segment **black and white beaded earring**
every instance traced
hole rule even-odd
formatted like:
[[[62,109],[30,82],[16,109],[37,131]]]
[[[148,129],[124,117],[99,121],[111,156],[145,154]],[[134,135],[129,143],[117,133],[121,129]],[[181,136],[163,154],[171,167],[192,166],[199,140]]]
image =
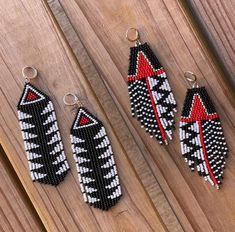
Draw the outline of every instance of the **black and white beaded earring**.
[[[59,130],[53,105],[49,97],[42,92],[30,83],[30,80],[37,76],[37,70],[32,67],[25,67],[22,71],[24,78],[25,76],[26,81],[23,92],[17,105],[18,117],[28,161],[30,172],[32,180],[35,181],[46,184],[57,185],[64,179],[69,169],[69,167],[63,147]]]
[[[81,191],[85,202],[92,206],[103,210],[107,210],[118,202],[122,195],[118,174],[111,145],[105,129],[101,121],[100,121],[85,108],[80,103],[76,95],[68,93],[63,98],[65,105],[78,106],[78,108],[75,119],[73,123],[70,131],[71,143],[79,179]]]
[[[176,102],[167,79],[166,72],[151,49],[150,46],[146,43],[141,44],[139,38],[139,34],[136,28],[131,28],[127,30],[126,36],[129,41],[135,42],[135,46],[130,48],[129,68],[128,77],[128,88],[130,100],[132,116],[137,118],[137,119],[150,135],[150,137],[154,137],[158,140],[160,144],[168,144],[167,137],[171,140],[172,138],[172,129],[174,129],[174,112],[176,112]],[[134,35],[130,35],[134,33]]]
[[[205,180],[211,182],[209,183],[219,189],[223,176],[223,170],[225,167],[225,158],[227,158],[228,150],[221,125],[220,119],[208,94],[205,87],[200,87],[196,82],[196,75],[188,71],[184,74],[187,80],[193,83],[193,87],[187,90],[187,91],[180,121],[180,131],[179,129],[181,148],[182,155],[193,172],[195,165],[200,176],[203,176]]]

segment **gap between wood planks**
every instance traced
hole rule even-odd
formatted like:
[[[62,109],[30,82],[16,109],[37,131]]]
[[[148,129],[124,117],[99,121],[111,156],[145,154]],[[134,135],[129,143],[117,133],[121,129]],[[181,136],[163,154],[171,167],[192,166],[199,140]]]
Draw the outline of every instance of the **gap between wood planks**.
[[[118,63],[119,66],[115,67],[118,60],[118,55],[120,56],[120,50],[127,49],[120,37],[123,34],[117,34],[121,32],[122,33],[125,29],[119,25],[126,22],[122,17],[120,23],[113,22],[116,25],[112,25],[112,20],[114,17],[112,10],[120,10],[118,6],[110,6],[115,2],[109,4],[109,6],[103,1],[94,1],[93,6],[88,2],[79,1],[79,0],[69,2],[69,1],[62,0],[59,2],[63,2],[63,6],[77,33],[82,40],[92,58],[102,77],[107,87],[109,84],[111,92],[116,90],[114,86],[111,85],[114,83],[109,83],[108,77],[120,77],[119,72],[124,73],[123,65],[120,63]],[[210,59],[208,57],[205,53],[206,51],[201,47],[202,43],[198,43],[198,39],[193,30],[189,28],[188,21],[184,14],[182,14],[180,8],[175,6],[177,2],[165,1],[158,1],[161,6],[157,9],[164,8],[160,10],[152,11],[150,10],[154,8],[154,3],[148,0],[150,13],[147,9],[141,0],[140,6],[136,5],[136,8],[130,4],[130,9],[135,9],[138,8],[138,12],[142,18],[141,22],[143,22],[145,17],[141,14],[146,12],[150,20],[154,25],[154,30],[159,32],[157,23],[159,19],[156,15],[165,16],[166,12],[169,13],[169,20],[175,25],[168,25],[167,21],[166,24],[165,31],[169,31],[173,30],[173,26],[179,30],[175,32],[179,34],[179,43],[184,49],[186,55],[188,55],[187,59],[182,59],[179,57],[175,57],[178,59],[177,64],[182,68],[188,65],[188,67],[193,68],[199,73],[200,77],[209,87],[208,87],[213,94],[213,96],[218,100],[218,96],[220,93],[223,97],[222,100],[227,100],[222,93],[217,81],[216,78],[220,79],[219,78],[216,68],[210,63]],[[195,196],[196,193],[199,194],[201,188],[202,189],[206,191],[210,190],[206,188],[204,189],[203,188],[197,176],[193,177],[188,172],[184,171],[184,167],[181,167],[182,163],[180,159],[180,162],[174,155],[177,150],[176,146],[175,149],[169,149],[169,154],[161,151],[164,155],[169,156],[176,163],[174,164],[171,160],[161,156],[162,159],[173,167],[174,171],[173,171],[180,180],[185,183],[184,178],[182,181],[182,175],[187,181],[188,185],[182,184],[185,188],[181,197],[178,198],[179,202],[183,203],[183,202],[188,200],[184,197],[186,193],[189,194],[189,198],[188,207],[195,209],[191,212],[196,218],[191,217],[192,224],[197,228],[195,224],[202,226],[201,228],[209,227],[207,221],[210,217],[207,218],[203,211],[203,210],[207,211],[203,206],[205,202],[201,205],[198,201],[203,199],[200,199],[200,195]],[[116,50],[109,47],[110,43],[106,41],[109,35],[109,29],[117,26],[118,25],[122,31],[117,30],[116,36],[112,38],[112,45],[115,46],[115,42],[117,42]],[[128,108],[126,106],[127,98],[121,103],[122,97],[119,92],[115,93],[115,91],[112,96],[116,96],[116,100],[118,100],[120,104],[116,102],[117,106],[121,105],[123,107],[124,106],[124,114],[129,115],[127,111],[125,112]],[[155,144],[146,142],[149,150],[152,154],[156,162],[162,162],[162,160],[159,160],[153,155],[160,150]],[[152,38],[158,36],[151,30],[143,29],[145,32],[149,31],[152,33],[148,33],[148,39]],[[121,16],[128,15],[127,23],[129,19],[135,11],[133,10],[133,12],[127,11],[130,14],[125,14],[121,11]],[[141,134],[138,129],[139,128],[134,122],[133,124],[137,132],[133,133],[135,137],[138,136],[137,133]],[[100,59],[101,53],[107,60],[108,65],[104,64],[103,60]],[[228,116],[229,114],[228,110],[224,109],[227,115],[223,117],[228,119],[228,125],[231,121]],[[121,1],[126,8],[121,8],[128,10],[128,6],[129,2]],[[148,29],[152,27],[150,22],[145,25],[140,24]],[[180,92],[182,97],[185,90],[186,90],[186,86],[184,85]],[[177,179],[173,175],[170,177],[174,179],[174,183],[170,183],[174,186],[175,183],[177,183]],[[188,180],[192,177],[195,182],[195,185],[190,185],[191,181]],[[179,23],[179,19],[183,21],[184,28],[180,27]],[[128,117],[127,118],[128,127],[132,128],[131,124]],[[98,17],[96,15],[101,15],[105,14],[106,18]],[[114,72],[109,72],[113,67],[117,75],[115,76]],[[194,51],[189,47],[192,45],[191,41],[193,42],[194,48],[193,46]],[[200,184],[199,191],[197,192],[196,186]],[[127,86],[122,86],[121,80],[120,78],[120,83],[121,89]],[[167,55],[170,56],[165,60],[172,58],[168,51]],[[160,36],[164,38],[165,34],[160,33]],[[145,12],[141,12],[140,8],[145,9]],[[180,167],[180,176],[178,171],[177,167]],[[223,112],[220,108],[224,108],[223,103],[219,109]],[[151,13],[153,16],[155,11],[155,18],[151,17]],[[177,188],[174,193],[180,192]],[[142,139],[145,138],[145,134],[143,133]],[[164,48],[161,52],[161,54],[164,54]],[[122,50],[122,58],[125,53]],[[171,68],[168,63],[168,69],[171,70]],[[200,214],[200,220],[196,215]],[[202,58],[206,59],[204,63],[202,60]],[[177,65],[174,69],[174,71],[177,70]],[[189,34],[185,35],[185,30]],[[171,44],[166,44],[166,46],[171,46]],[[111,12],[107,12],[110,8]],[[89,14],[92,10],[93,14]],[[163,174],[167,176],[167,172]],[[93,43],[88,43],[92,40]],[[96,45],[94,47],[94,40]],[[111,61],[108,62],[109,57]],[[208,68],[210,76],[209,77],[208,72]],[[219,91],[217,89],[212,87],[217,87]],[[187,188],[190,187],[191,191]],[[163,14],[159,14],[160,11]],[[104,20],[103,24],[102,22],[103,18]],[[171,40],[166,42],[172,42]],[[202,65],[204,69],[200,67]],[[115,80],[119,81],[119,79],[115,79]],[[152,145],[153,149],[150,149]],[[82,23],[83,27],[80,26]],[[176,50],[179,49],[177,46]],[[228,130],[229,132],[229,128],[227,125]],[[108,17],[111,15],[110,19]],[[214,192],[212,190],[209,192]],[[184,36],[181,34],[184,33]],[[115,54],[116,51],[118,54]],[[172,142],[175,144],[175,141]],[[213,78],[213,82],[211,81]],[[84,37],[83,32],[85,35]],[[111,52],[115,51],[114,53]]]
[[[225,92],[231,104],[235,107],[235,93],[234,89],[235,87],[235,83],[234,74],[230,71],[228,66],[227,66],[226,62],[221,55],[216,43],[215,38],[213,38],[210,32],[207,27],[206,23],[203,20],[198,9],[194,0],[190,0],[186,1],[179,1],[179,2],[182,7],[183,11],[186,14],[192,25],[191,25],[198,35],[199,40],[200,38],[200,43],[205,47],[206,51],[206,53],[214,63],[221,76],[221,84],[226,85],[226,89],[230,90]],[[200,0],[197,4],[199,4]]]
[[[56,229],[77,231],[85,227],[92,228],[96,227],[98,230],[107,226],[112,226],[116,228],[135,228],[137,224],[141,228],[145,227],[147,231],[155,228],[160,231],[166,230],[150,200],[128,160],[124,150],[110,128],[110,135],[116,143],[116,149],[119,149],[120,162],[126,170],[121,170],[123,183],[125,183],[124,190],[130,190],[125,192],[125,197],[120,201],[119,205],[108,212],[104,213],[88,207],[83,201],[80,192],[77,191],[79,187],[77,183],[77,173],[70,174],[66,183],[54,188],[32,183],[28,172],[25,154],[20,136],[20,131],[17,124],[15,107],[17,99],[8,90],[14,91],[20,94],[23,83],[17,80],[18,70],[24,61],[28,61],[27,56],[31,51],[27,49],[22,51],[22,55],[15,54],[15,59],[18,63],[15,72],[15,76],[9,67],[1,66],[6,69],[4,74],[9,76],[9,80],[2,81],[6,85],[0,90],[5,91],[4,96],[1,91],[3,101],[2,124],[1,131],[5,136],[1,138],[5,147],[7,154],[19,177],[22,181],[38,212],[47,228],[55,228],[51,231],[56,231]],[[61,127],[67,130],[70,125],[71,116],[66,115],[66,110],[61,106],[62,104],[58,99],[65,89],[63,85],[61,89],[55,87],[51,82],[60,77],[60,84],[64,79],[65,69],[68,68],[71,76],[70,89],[77,88],[82,91],[82,85],[86,90],[87,94],[93,103],[94,108],[106,119],[103,109],[99,109],[100,105],[96,101],[95,97],[80,69],[67,47],[65,42],[56,25],[50,21],[52,16],[45,11],[40,2],[38,5],[26,0],[27,5],[20,4],[15,6],[13,0],[12,5],[17,9],[20,16],[24,19],[20,25],[32,25],[26,21],[31,19],[28,15],[24,18],[20,13],[26,10],[34,10],[36,16],[40,16],[37,20],[46,24],[46,28],[42,27],[40,31],[33,27],[22,32],[21,42],[25,40],[25,35],[30,34],[31,30],[37,35],[37,33],[45,30],[52,37],[45,37],[43,41],[47,39],[53,39],[54,43],[46,47],[51,56],[55,59],[58,57],[53,56],[53,52],[58,55],[59,63],[59,67],[56,62],[54,66],[64,75],[59,76],[53,75],[38,82],[42,85],[47,92],[51,87],[51,95],[58,107],[64,114],[58,113],[59,117],[65,119]],[[41,56],[34,57],[35,51],[33,51],[33,62],[39,66],[43,65],[55,74],[56,69],[51,69],[52,63],[49,67],[42,62],[41,58],[48,53],[44,53],[42,48]],[[120,207],[126,209],[128,213],[116,216]],[[40,36],[33,45],[37,48],[37,41],[40,45]],[[60,95],[56,99],[54,92],[59,91]],[[68,147],[69,136],[64,139]],[[12,54],[19,49],[19,47],[14,47]],[[71,188],[68,196],[67,185]],[[59,49],[57,50],[50,49],[50,46]],[[49,57],[44,56],[45,60],[48,61]],[[63,63],[69,67],[61,67]],[[8,39],[15,40],[10,35]],[[77,75],[82,79],[78,81]],[[39,5],[38,9],[33,7]],[[94,221],[92,216],[95,216]],[[14,23],[18,26],[17,22]],[[40,23],[35,25],[39,26]]]
[[[56,26],[58,28],[56,28],[60,34],[60,35],[63,39],[63,41],[65,45],[70,52],[74,62],[80,67],[80,64],[75,54],[66,37],[66,36],[63,31],[53,12],[48,3],[50,1],[46,0],[42,0],[45,5],[46,10],[49,12],[48,14],[51,18],[53,22]],[[95,92],[94,93],[94,94],[99,105],[102,110],[103,107],[100,101]],[[154,207],[156,213],[159,217],[159,218],[162,222],[162,223],[165,227],[165,224],[159,214],[158,210]],[[116,134],[111,122],[109,121],[110,126],[114,132],[115,136],[118,138],[119,138]],[[130,164],[134,170],[136,170],[128,156],[127,157],[128,159]],[[150,202],[151,200],[153,207],[154,205],[147,191],[145,190],[144,185],[142,185],[146,193],[149,196]],[[87,83],[92,90],[93,90],[93,87],[89,81],[87,79]],[[136,175],[140,182],[143,184],[139,177],[137,173],[136,174]],[[105,110],[103,113],[105,114],[107,118],[109,118],[106,113]],[[81,67],[81,72],[84,73],[84,71]],[[121,142],[119,140],[120,145],[123,147]],[[124,147],[123,150],[125,150]],[[123,210],[122,214],[124,212]]]
[[[109,100],[115,96],[111,96],[99,75],[96,70],[90,58],[73,28],[63,9],[58,0],[50,0],[48,2],[51,9],[56,18],[56,19],[64,34],[77,59],[86,75],[93,89],[96,85],[96,89],[95,93],[97,96],[99,101],[105,109],[116,108],[112,110],[112,117],[114,110],[116,115],[115,118],[119,117],[120,119],[125,121],[120,114],[117,109],[113,100]],[[146,164],[145,167],[145,173],[142,173],[143,168],[138,167],[138,163],[133,155],[132,160],[134,167],[152,200],[160,214],[167,228],[171,231],[181,231],[183,230],[176,216],[159,184],[155,174],[153,173],[148,173],[148,177],[146,176],[147,170],[152,171]],[[127,134],[128,140],[133,140],[131,135],[127,128],[122,128],[122,129],[115,127],[115,123],[112,119],[112,124],[114,124],[115,130],[119,131],[118,135],[126,151],[130,142],[127,145],[125,140],[124,142],[121,135],[120,137],[120,131]],[[148,182],[150,178],[154,179],[155,181],[150,187]],[[97,86],[102,86],[102,92],[98,89]],[[145,159],[145,157],[140,157],[137,159]],[[107,101],[111,102],[107,106]],[[108,118],[110,118],[110,114],[107,114]],[[137,144],[134,146],[138,146],[138,142]],[[157,175],[160,175],[159,171]],[[135,156],[140,156],[136,154]]]
[[[5,171],[6,171],[9,178],[7,181],[11,180],[12,183],[9,183],[9,188],[10,189],[2,189],[2,192],[3,190],[5,194],[12,194],[12,190],[13,192],[15,190],[17,193],[15,193],[14,197],[18,197],[21,199],[15,199],[15,201],[9,202],[10,206],[11,204],[15,205],[15,202],[22,201],[22,202],[27,209],[31,217],[27,220],[33,220],[33,222],[29,222],[29,224],[31,223],[36,224],[34,225],[38,227],[38,231],[42,232],[46,232],[46,229],[39,216],[31,201],[24,188],[16,173],[3,149],[1,145],[0,146],[0,162],[2,166],[4,166]],[[12,207],[14,211],[14,207],[20,207],[20,205],[16,204],[17,205]],[[14,185],[14,190],[13,190],[11,186],[10,185]],[[2,210],[4,214],[5,209],[3,208]],[[4,176],[0,176],[0,178],[4,178]],[[18,210],[26,210],[22,208]],[[16,218],[20,215],[15,215]],[[22,227],[24,227],[24,224],[22,224]],[[6,181],[5,178],[4,181]],[[17,228],[12,228],[15,229]]]

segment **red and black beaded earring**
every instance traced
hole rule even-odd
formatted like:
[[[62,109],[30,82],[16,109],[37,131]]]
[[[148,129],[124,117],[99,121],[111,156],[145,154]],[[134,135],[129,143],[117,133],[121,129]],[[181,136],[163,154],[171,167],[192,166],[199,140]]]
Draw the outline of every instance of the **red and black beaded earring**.
[[[85,108],[82,105],[75,94],[68,93],[63,98],[65,105],[77,106],[78,108],[75,119],[72,125],[70,132],[71,143],[79,179],[81,191],[85,202],[92,206],[103,210],[107,210],[118,202],[122,195],[118,174],[111,145],[105,129],[101,121],[100,121]],[[74,98],[69,100],[69,97]]]
[[[21,128],[25,148],[32,180],[42,183],[54,185],[58,185],[65,177],[69,169],[62,143],[60,134],[53,105],[49,97],[30,83],[30,80],[37,76],[37,70],[32,67],[25,67],[22,71],[24,78],[25,76],[26,81],[22,95],[17,106],[19,123]]]
[[[220,119],[208,94],[205,87],[199,87],[196,81],[196,75],[191,72],[187,71],[184,75],[188,81],[193,83],[193,87],[187,90],[186,96],[181,116],[179,133],[180,133],[181,153],[193,172],[195,165],[199,175],[203,176],[205,180],[209,182],[218,189],[223,177],[223,170],[225,167],[225,158],[227,158],[228,150],[221,125]]]
[[[158,140],[160,144],[168,144],[167,137],[171,140],[172,138],[172,129],[174,129],[174,112],[176,112],[176,102],[167,79],[165,70],[160,63],[148,44],[146,43],[141,44],[139,38],[139,34],[136,28],[131,28],[127,30],[126,36],[129,41],[135,42],[135,46],[130,48],[130,59],[128,77],[128,88],[130,100],[132,116],[137,118],[137,119],[150,135],[150,137],[154,137]],[[134,32],[134,36],[130,34]]]

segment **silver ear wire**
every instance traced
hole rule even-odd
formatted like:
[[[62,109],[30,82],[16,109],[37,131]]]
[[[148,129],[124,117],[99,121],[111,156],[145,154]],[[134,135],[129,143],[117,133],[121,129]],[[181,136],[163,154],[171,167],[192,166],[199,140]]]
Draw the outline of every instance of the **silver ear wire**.
[[[141,44],[140,39],[139,32],[136,28],[132,27],[130,28],[126,31],[126,36],[127,40],[129,40],[131,42],[135,42],[135,46],[137,46]],[[131,32],[134,32],[135,33],[134,37],[131,36]]]
[[[185,71],[184,74],[184,76],[188,82],[192,83],[192,88],[198,88],[199,86],[197,82],[197,79],[196,74],[192,73],[194,72],[189,71]]]
[[[38,73],[37,69],[31,66],[25,66],[22,70],[22,74],[26,81],[26,82],[30,82],[30,80],[36,78],[38,74]],[[28,74],[31,73],[31,75]]]
[[[63,100],[64,104],[70,106],[78,105],[79,106],[83,106],[81,102],[75,94],[71,93],[68,93],[64,95]],[[70,100],[68,99],[70,96]]]

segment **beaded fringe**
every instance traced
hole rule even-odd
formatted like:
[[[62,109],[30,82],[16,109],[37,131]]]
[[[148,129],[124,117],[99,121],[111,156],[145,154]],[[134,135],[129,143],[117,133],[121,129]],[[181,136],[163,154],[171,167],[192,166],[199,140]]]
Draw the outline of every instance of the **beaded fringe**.
[[[24,87],[23,93],[17,106],[19,122],[21,129],[23,138],[32,180],[47,184],[58,185],[65,177],[69,168],[68,162],[67,162],[59,130],[53,105],[48,96],[47,96],[31,84],[27,83]]]
[[[72,148],[77,169],[81,189],[85,202],[92,206],[103,210],[107,210],[114,205],[115,205],[122,195],[118,176],[111,145],[106,133],[105,129],[100,121],[90,113],[83,107],[79,107],[77,115],[71,129],[71,138]]]
[[[150,137],[154,137],[158,140],[160,144],[167,143],[167,137],[172,140],[172,129],[174,129],[174,112],[176,112],[176,102],[168,82],[165,71],[161,64],[159,62],[147,43],[146,43],[130,48],[130,61],[128,77],[128,88],[130,100],[132,116],[136,118],[150,135]]]
[[[210,182],[210,184],[219,188],[219,186],[222,182],[223,176],[223,170],[225,167],[225,159],[228,154],[228,150],[219,118],[204,86],[199,88],[189,89],[187,92],[183,109],[180,122],[180,131],[181,148],[182,154],[192,171],[196,167],[199,175],[203,176],[205,180]]]

